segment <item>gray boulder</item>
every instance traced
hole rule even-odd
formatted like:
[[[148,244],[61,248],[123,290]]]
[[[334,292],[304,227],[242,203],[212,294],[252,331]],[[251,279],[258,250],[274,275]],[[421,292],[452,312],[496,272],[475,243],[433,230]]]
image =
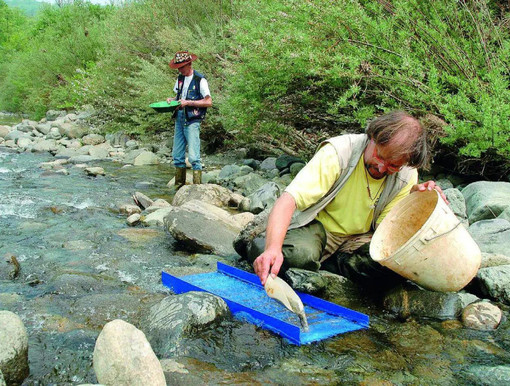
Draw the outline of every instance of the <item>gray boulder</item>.
[[[275,167],[280,171],[289,168],[295,163],[303,163],[305,162],[301,159],[295,156],[285,154],[278,157],[275,161]],[[272,163],[271,165],[268,166],[272,166]]]
[[[109,154],[112,148],[111,148],[110,144],[109,144],[105,142],[100,144],[92,146],[89,150],[89,155],[95,158],[96,159],[105,159],[109,157]]]
[[[155,352],[161,357],[167,357],[176,352],[181,348],[181,339],[190,335],[195,331],[220,320],[230,315],[230,312],[224,300],[214,295],[204,292],[198,292],[192,291],[179,295],[166,297],[159,303],[153,306],[142,324],[149,340]]]
[[[28,137],[28,134],[22,132],[17,130],[13,130],[9,132],[4,138],[7,142],[7,140],[11,140],[15,142],[15,143],[17,142],[19,138]]]
[[[135,192],[133,195],[133,199],[137,205],[141,207],[143,209],[145,209],[151,206],[154,202],[154,201],[147,196],[140,192]]]
[[[235,254],[232,244],[235,238],[240,231],[243,225],[237,223],[237,222],[230,213],[222,209],[200,201],[192,200],[181,206],[175,208],[164,218],[164,225],[166,228],[175,239],[180,241],[193,251],[227,256]]]
[[[160,161],[157,155],[152,152],[148,151],[144,151],[141,153],[134,159],[133,163],[135,166],[150,165],[155,165],[160,163]]]
[[[436,183],[443,191],[445,190],[454,188],[454,186],[452,182],[448,179],[447,178],[444,178],[437,180]]]
[[[496,253],[508,256],[510,256],[510,222],[502,219],[495,219],[491,220],[485,220],[479,221],[471,225],[468,229],[469,232],[480,248],[481,251],[487,253]]]
[[[505,265],[510,265],[510,256],[505,255],[496,253],[488,253],[482,252],[482,255],[481,268],[485,268],[489,267]]]
[[[462,191],[466,201],[467,211],[470,224],[476,223],[478,221],[486,219],[493,219],[497,217],[506,209],[510,207],[510,182],[500,182],[478,181],[465,187]]]
[[[490,267],[480,269],[477,275],[477,280],[481,290],[485,294],[496,300],[500,301],[507,304],[510,304],[510,265],[504,265],[500,266]]]
[[[164,220],[173,209],[175,208],[171,207],[167,207],[165,208],[161,208],[154,211],[144,217],[142,222],[147,225],[152,226],[164,226]]]
[[[459,221],[467,228],[469,227],[469,223],[467,217],[466,209],[466,205],[464,197],[461,191],[455,188],[454,188],[444,190],[444,193],[450,204],[450,208],[453,212]]]
[[[172,205],[177,206],[183,205],[183,204],[192,200],[198,200],[219,207],[237,207],[242,199],[243,197],[238,194],[232,192],[228,189],[216,184],[195,184],[191,185],[185,185],[176,193],[172,202]]]
[[[269,181],[258,174],[254,173],[249,173],[249,174],[241,176],[236,177],[233,181],[234,187],[245,196],[248,196],[256,191]]]
[[[9,126],[1,125],[0,126],[0,138],[5,138],[9,133],[11,131]]]
[[[510,207],[507,207],[498,217],[499,219],[503,219],[506,220],[510,222]]]
[[[249,200],[248,208],[244,208],[252,213],[257,214],[263,211],[264,209],[272,207],[279,196],[281,192],[279,187],[276,183],[272,182],[268,182],[247,197]]]
[[[290,175],[294,178],[299,172],[299,171],[305,167],[305,163],[295,162],[297,163],[293,163],[290,167]]]
[[[63,117],[67,114],[66,111],[58,110],[48,110],[46,114],[46,120],[49,121],[53,121],[61,117]]]
[[[498,365],[500,366],[491,366],[478,365],[470,367],[461,373],[472,383],[476,385],[491,386],[507,386],[509,382],[510,376],[510,366]]]
[[[285,276],[288,282],[293,289],[306,293],[313,294],[319,294],[326,288],[327,282],[321,273],[297,268],[290,268],[285,272]]]
[[[465,307],[479,299],[475,296],[467,293],[444,293],[425,290],[414,287],[398,286],[386,293],[383,302],[384,308],[400,317],[405,318],[410,316],[425,317],[444,320],[457,318]]]
[[[152,349],[143,332],[142,332],[129,323],[117,319],[106,324],[97,339],[93,355],[93,366],[98,382],[107,385],[143,385],[166,386],[165,376],[158,359]]]
[[[28,356],[28,336],[24,325],[20,318],[15,314],[9,311],[0,311],[0,369],[7,384],[21,384],[24,379],[29,375]]]
[[[51,128],[51,125],[48,123],[38,123],[40,124],[36,124],[35,129],[40,133],[44,135],[46,135],[50,132]]]
[[[233,164],[231,165],[227,165],[223,167],[219,173],[218,177],[220,180],[224,180],[232,178],[241,172],[241,167],[237,165]]]
[[[56,152],[58,149],[58,147],[55,140],[53,139],[44,139],[42,140],[36,141],[32,147],[32,151],[35,152]]]
[[[269,157],[265,159],[264,159],[260,165],[260,167],[259,165],[260,170],[268,170],[277,169],[276,162],[276,158],[274,157]]]
[[[69,122],[67,123],[63,123],[61,126],[60,131],[62,135],[72,139],[79,139],[86,135],[88,132],[88,127],[84,125],[81,125],[73,122]]]
[[[94,145],[92,146],[98,145],[105,142],[105,137],[99,134],[87,134],[81,138],[83,145]]]

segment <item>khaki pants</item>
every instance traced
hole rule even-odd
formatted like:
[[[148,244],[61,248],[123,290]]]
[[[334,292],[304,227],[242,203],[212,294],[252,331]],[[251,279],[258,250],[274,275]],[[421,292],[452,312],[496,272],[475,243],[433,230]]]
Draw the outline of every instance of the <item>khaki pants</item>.
[[[306,226],[289,230],[286,235],[282,249],[284,260],[280,275],[290,268],[300,268],[315,271],[322,269],[338,274],[360,283],[378,285],[383,281],[387,281],[392,284],[396,284],[405,279],[371,259],[368,252],[368,247],[373,233],[340,237],[326,232],[322,224],[315,220]],[[251,263],[265,250],[265,235],[261,234],[252,241],[245,244],[241,256]]]

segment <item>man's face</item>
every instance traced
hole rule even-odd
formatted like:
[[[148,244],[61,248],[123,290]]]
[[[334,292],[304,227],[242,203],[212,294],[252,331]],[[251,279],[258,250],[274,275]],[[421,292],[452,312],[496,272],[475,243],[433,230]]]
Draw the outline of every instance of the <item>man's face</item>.
[[[407,158],[402,156],[395,156],[398,152],[395,142],[391,142],[385,145],[376,144],[374,140],[371,140],[365,151],[365,163],[367,170],[373,178],[378,179],[385,177],[387,175],[393,174],[399,171],[407,162]]]
[[[178,70],[182,75],[187,76],[191,75],[192,69],[191,71],[192,66],[191,63],[189,63],[179,68],[178,69]]]

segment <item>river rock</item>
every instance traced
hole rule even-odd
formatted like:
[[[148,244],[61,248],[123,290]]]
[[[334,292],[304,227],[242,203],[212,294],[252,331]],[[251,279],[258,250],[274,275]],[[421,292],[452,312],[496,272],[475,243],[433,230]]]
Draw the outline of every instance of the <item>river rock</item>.
[[[232,181],[235,188],[244,195],[248,196],[256,191],[269,181],[264,178],[256,173],[249,173],[249,174],[237,177]]]
[[[145,224],[151,226],[164,226],[164,220],[168,215],[170,212],[174,210],[174,207],[169,207],[161,208],[153,211],[144,217],[142,221]],[[153,208],[153,206],[152,206],[148,208]]]
[[[10,130],[10,126],[0,125],[0,137],[2,138],[4,138],[9,134]]]
[[[305,163],[295,162],[297,163],[293,163],[290,167],[290,174],[292,177],[293,178],[305,167]]]
[[[166,386],[166,383],[163,371],[159,362],[143,332],[127,322],[117,319],[106,324],[97,339],[93,355],[93,366],[98,381],[103,384],[108,385],[143,385]]]
[[[492,386],[507,386],[510,378],[510,366],[498,365],[500,366],[488,366],[479,365],[475,366],[470,366],[467,370],[463,371],[463,375],[473,384],[477,385]]]
[[[478,283],[482,292],[492,298],[507,304],[510,304],[510,265],[501,265],[503,266],[498,266],[483,268],[478,271],[477,278]]]
[[[103,168],[99,167],[88,167],[84,169],[87,174],[87,175],[92,176],[105,175],[105,172]]]
[[[104,143],[106,138],[99,134],[87,134],[81,138],[81,141],[83,145],[93,145],[93,146]]]
[[[144,213],[149,214],[161,209],[171,207],[172,205],[165,200],[163,199],[157,199],[153,201],[153,202],[150,206],[145,209]]]
[[[327,283],[322,274],[318,272],[311,271],[297,268],[290,268],[285,272],[285,276],[288,282],[293,289],[306,293],[313,294],[317,294],[322,292],[326,288]]]
[[[17,145],[19,148],[24,150],[28,148],[32,145],[32,140],[29,138],[24,138],[22,137],[18,139],[17,144]]]
[[[482,252],[482,257],[481,268],[484,268],[505,265],[510,265],[510,256],[502,255],[504,254],[492,253],[488,253]]]
[[[39,123],[35,125],[35,129],[39,132],[44,135],[46,135],[50,132],[51,128],[51,125],[48,123]]]
[[[33,153],[34,152],[55,152],[59,149],[58,148],[56,141],[53,139],[42,139],[44,140],[39,140],[35,142],[32,148]]]
[[[234,193],[227,189],[219,185],[213,184],[195,184],[184,186],[176,193],[172,202],[172,205],[176,206],[180,206],[192,200],[197,200],[219,207],[237,207],[242,199],[241,195]]]
[[[400,317],[405,318],[412,316],[433,318],[442,320],[451,319],[455,319],[461,312],[464,307],[479,299],[475,296],[467,293],[445,293],[429,291],[412,286],[408,287],[403,285],[396,287],[385,294],[383,302],[384,308]]]
[[[193,251],[223,255],[229,255],[236,254],[232,246],[233,241],[241,229],[232,218],[232,215],[226,211],[209,204],[197,200],[193,200],[173,209],[164,219],[164,225],[176,240],[180,241]]]
[[[58,128],[54,127],[53,126],[50,130],[50,131],[46,136],[47,139],[54,139],[56,140],[61,139],[62,135],[60,133]]]
[[[280,171],[287,168],[290,168],[292,164],[297,163],[303,163],[305,162],[301,159],[295,156],[285,154],[280,156],[275,160],[275,167]]]
[[[493,219],[500,215],[504,210],[510,207],[510,182],[501,182],[479,181],[468,185],[462,191],[466,201],[467,211],[470,224],[474,224],[478,221],[486,219]]]
[[[142,324],[149,340],[155,352],[162,357],[167,357],[176,351],[180,346],[180,339],[210,324],[218,321],[230,315],[230,312],[224,300],[214,295],[204,292],[191,291],[184,294],[166,297],[159,303],[154,305],[150,310]]]
[[[89,149],[89,155],[95,158],[96,159],[105,159],[109,157],[111,149],[112,149],[109,143],[105,142],[100,144],[93,146]]]
[[[137,213],[141,213],[141,209],[138,205],[128,204],[122,204],[119,208],[119,212],[122,214],[127,214],[128,216]]]
[[[128,225],[133,226],[140,222],[141,218],[141,216],[139,213],[135,213],[131,215],[126,219],[126,221]]]
[[[145,209],[149,207],[153,204],[154,201],[147,196],[140,192],[135,192],[133,196],[133,198],[136,204],[140,206],[143,209]]]
[[[0,311],[0,369],[7,384],[21,384],[24,379],[29,375],[28,356],[28,336],[24,325],[20,318],[15,314],[9,311]]]
[[[229,165],[225,165],[220,171],[218,176],[219,180],[227,180],[232,178],[238,175],[241,171],[241,167],[237,165],[233,164]]]
[[[46,113],[46,120],[49,121],[53,121],[57,119],[58,118],[63,117],[66,115],[66,111],[60,110],[48,110]]]
[[[134,159],[133,164],[136,166],[148,165],[152,165],[159,164],[160,162],[158,156],[152,152],[146,151],[145,151],[141,153]]]
[[[467,228],[469,227],[469,223],[467,218],[466,205],[464,197],[461,191],[455,188],[443,190],[445,195],[450,204],[449,206],[459,221]]]
[[[15,142],[16,144],[20,137],[21,138],[28,138],[29,136],[29,135],[20,131],[16,130],[13,130],[9,132],[4,138],[6,141],[11,140]]]
[[[109,141],[113,146],[120,146],[125,147],[126,144],[130,139],[128,135],[121,131],[113,133],[105,135],[105,139]]]
[[[498,219],[502,219],[506,220],[510,222],[510,207],[506,209],[498,216]]]
[[[243,208],[243,209],[255,214],[262,212],[265,208],[272,208],[272,207],[279,196],[281,192],[279,187],[276,183],[272,182],[268,182],[247,197],[247,207]]]
[[[496,306],[488,302],[477,302],[468,305],[462,312],[462,321],[465,327],[478,330],[492,330],[497,328],[502,318],[502,311]]]
[[[61,134],[71,139],[79,139],[86,135],[88,132],[88,127],[84,125],[79,124],[72,122],[69,123],[65,123],[61,125]]]
[[[17,263],[17,257],[10,253],[5,253],[0,260],[0,280],[12,280],[16,278],[19,273],[19,268],[16,263]]]
[[[471,225],[468,229],[469,232],[480,248],[481,251],[487,253],[496,253],[510,256],[510,222],[502,219],[495,219],[491,220],[483,220]]]
[[[260,165],[260,170],[268,170],[277,169],[276,162],[276,158],[274,157],[269,157],[265,159],[264,159]]]

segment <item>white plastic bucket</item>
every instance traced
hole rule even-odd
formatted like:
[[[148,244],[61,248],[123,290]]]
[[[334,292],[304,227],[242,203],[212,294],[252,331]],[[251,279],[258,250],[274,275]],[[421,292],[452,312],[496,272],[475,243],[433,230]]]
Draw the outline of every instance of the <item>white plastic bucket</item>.
[[[383,220],[374,233],[370,246],[370,254],[373,260],[427,289],[444,292],[458,291],[468,284],[476,274],[481,264],[481,252],[478,246],[469,233],[456,217],[436,190],[412,193],[395,205]]]

